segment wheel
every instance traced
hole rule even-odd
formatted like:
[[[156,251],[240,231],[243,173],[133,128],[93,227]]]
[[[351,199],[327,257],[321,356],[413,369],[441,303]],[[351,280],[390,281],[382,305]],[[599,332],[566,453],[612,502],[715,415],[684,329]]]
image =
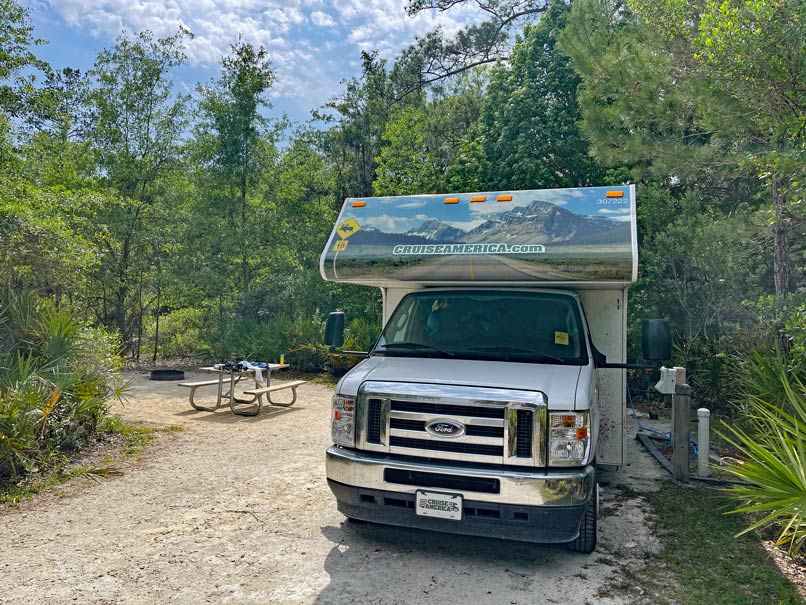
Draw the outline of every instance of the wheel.
[[[599,487],[597,482],[594,489],[594,493],[586,508],[585,512],[582,519],[579,536],[573,541],[568,543],[568,548],[572,551],[588,554],[594,552],[597,542],[597,529],[599,505]]]

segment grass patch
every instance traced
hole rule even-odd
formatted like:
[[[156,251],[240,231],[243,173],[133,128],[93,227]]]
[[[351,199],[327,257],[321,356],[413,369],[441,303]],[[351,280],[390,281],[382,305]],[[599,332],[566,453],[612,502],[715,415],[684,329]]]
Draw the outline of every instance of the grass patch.
[[[153,443],[156,431],[154,429],[138,427],[125,427],[120,431],[124,439],[124,446],[123,455],[127,458],[137,456],[143,448]]]
[[[633,590],[640,587],[646,593],[652,594],[654,603],[704,603],[726,605],[747,605],[763,603],[798,604],[803,602],[795,586],[779,572],[760,543],[757,535],[733,537],[746,526],[746,520],[738,515],[724,515],[731,504],[724,495],[715,490],[687,488],[669,484],[658,492],[642,495],[654,508],[656,529],[665,546],[658,558],[649,561],[647,566],[632,576]]]

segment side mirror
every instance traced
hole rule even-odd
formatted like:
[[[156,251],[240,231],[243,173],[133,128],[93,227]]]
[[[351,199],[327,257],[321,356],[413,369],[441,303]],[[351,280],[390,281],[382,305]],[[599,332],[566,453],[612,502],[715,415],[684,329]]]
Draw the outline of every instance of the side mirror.
[[[642,321],[642,350],[644,359],[651,361],[666,361],[672,359],[672,342],[670,326],[668,321],[664,319],[651,319]]]
[[[333,349],[343,346],[344,342],[345,317],[343,312],[331,312],[328,316],[325,331],[325,344],[332,349]]]

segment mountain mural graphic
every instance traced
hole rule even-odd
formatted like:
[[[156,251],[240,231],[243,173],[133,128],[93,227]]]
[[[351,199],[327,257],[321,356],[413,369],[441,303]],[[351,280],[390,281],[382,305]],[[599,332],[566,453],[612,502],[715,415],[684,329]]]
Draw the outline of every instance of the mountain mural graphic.
[[[631,238],[629,222],[618,221],[608,218],[575,214],[557,205],[537,199],[527,206],[514,208],[498,214],[493,214],[483,223],[471,230],[465,231],[435,219],[426,220],[418,227],[403,233],[388,233],[372,227],[364,227],[351,238],[351,243],[369,245],[423,244],[434,243],[464,243],[551,244],[555,245],[592,244],[602,245],[629,242]]]

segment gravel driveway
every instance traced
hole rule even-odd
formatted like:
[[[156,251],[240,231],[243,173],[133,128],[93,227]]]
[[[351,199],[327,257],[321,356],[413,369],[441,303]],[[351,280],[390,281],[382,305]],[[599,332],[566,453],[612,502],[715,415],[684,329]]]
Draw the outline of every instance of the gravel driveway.
[[[328,444],[330,387],[312,383],[300,387],[298,403],[292,408],[266,408],[258,418],[234,417],[227,407],[213,414],[191,410],[186,391],[171,383],[147,381],[141,374],[131,374],[136,383],[126,406],[118,410],[127,420],[153,427],[182,426],[182,431],[161,433],[156,445],[145,449],[140,460],[124,464],[122,475],[95,482],[80,479],[69,484],[60,496],[40,495],[16,509],[0,511],[0,603],[25,604],[91,603],[95,604],[302,603],[454,604],[621,603],[614,590],[624,569],[638,570],[645,555],[657,549],[641,499],[622,495],[615,482],[652,490],[659,474],[649,457],[628,441],[631,464],[603,488],[599,551],[591,555],[573,554],[560,547],[542,546],[348,522],[338,513],[324,477],[324,449]],[[189,372],[188,379],[204,379]]]

